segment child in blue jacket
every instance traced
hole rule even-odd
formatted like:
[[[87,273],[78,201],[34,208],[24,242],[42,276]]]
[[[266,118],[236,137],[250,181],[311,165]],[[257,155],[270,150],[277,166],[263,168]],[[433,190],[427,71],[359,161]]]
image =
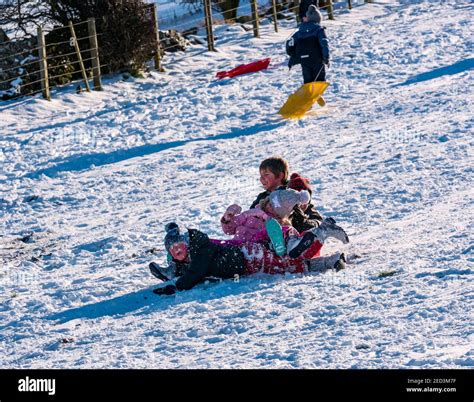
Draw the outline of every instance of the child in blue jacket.
[[[293,36],[289,38],[286,44],[286,50],[290,58],[288,65],[291,70],[292,65],[301,64],[304,82],[305,84],[316,81],[326,81],[326,76],[325,65],[329,67],[329,62],[330,54],[329,50],[328,39],[325,32],[325,28],[320,25],[322,16],[320,12],[315,5],[310,5],[306,14],[306,21],[301,24],[298,30]]]

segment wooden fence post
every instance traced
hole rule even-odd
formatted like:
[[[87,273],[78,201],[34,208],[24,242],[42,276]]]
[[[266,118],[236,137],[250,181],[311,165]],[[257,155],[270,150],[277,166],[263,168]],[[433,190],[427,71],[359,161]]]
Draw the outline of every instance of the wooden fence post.
[[[348,0],[348,9],[352,9],[352,0]]]
[[[259,20],[258,9],[257,0],[251,0],[251,5],[252,15],[253,25],[254,37],[259,37]]]
[[[50,94],[48,72],[47,59],[45,41],[44,34],[42,28],[38,26],[37,31],[37,40],[38,44],[40,71],[41,85],[43,98],[47,100],[51,100]]]
[[[72,21],[70,21],[69,24],[70,29],[76,52],[78,59],[79,64],[86,87],[87,92],[90,92],[90,88],[86,71],[83,62],[81,53],[77,39]]]
[[[334,20],[333,4],[332,0],[328,0],[327,6],[328,16],[329,20]]]
[[[301,23],[301,21],[299,15],[300,4],[300,0],[296,0],[293,2],[294,6],[293,4],[294,9],[295,17],[297,24]]]
[[[157,4],[153,3],[151,6],[152,17],[153,25],[154,35],[156,50],[154,61],[155,69],[160,72],[164,72],[161,61],[160,44],[159,29],[157,9]]]
[[[274,23],[275,32],[278,32],[277,12],[276,1],[277,0],[272,0],[273,13]]]
[[[98,47],[97,35],[96,31],[95,18],[88,18],[88,29],[89,39],[91,58],[92,68],[93,74],[94,90],[98,91],[102,90],[100,65]]]
[[[204,0],[205,21],[206,27],[208,46],[208,50],[211,51],[215,51],[215,48],[213,31],[212,24],[213,26],[212,17],[212,13],[211,0]]]

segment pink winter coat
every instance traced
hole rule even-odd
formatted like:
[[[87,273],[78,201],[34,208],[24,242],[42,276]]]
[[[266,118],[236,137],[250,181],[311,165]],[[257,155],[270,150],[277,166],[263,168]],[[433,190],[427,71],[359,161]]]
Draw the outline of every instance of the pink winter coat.
[[[234,235],[234,240],[237,240],[245,242],[257,242],[261,241],[267,236],[266,233],[265,222],[271,217],[259,208],[255,208],[243,212],[234,216],[228,221],[221,219],[222,228],[225,234],[230,235]]]

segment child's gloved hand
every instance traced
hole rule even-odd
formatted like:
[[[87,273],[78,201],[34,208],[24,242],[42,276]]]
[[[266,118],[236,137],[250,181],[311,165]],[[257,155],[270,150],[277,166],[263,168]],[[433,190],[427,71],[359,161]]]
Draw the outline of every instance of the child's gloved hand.
[[[176,293],[177,289],[174,285],[167,285],[167,286],[159,288],[153,290],[153,294],[154,293],[158,295],[174,295],[172,294]]]
[[[229,221],[237,215],[241,213],[242,212],[242,208],[238,205],[236,204],[232,204],[234,205],[229,206],[224,214],[223,218],[221,219],[224,221]]]
[[[323,59],[323,63],[327,66],[328,69],[330,66],[330,61],[329,59],[325,59],[324,61]]]
[[[251,210],[251,213],[252,217],[256,218],[264,222],[270,218],[271,218],[267,213],[260,208],[255,208]]]
[[[236,215],[241,213],[242,212],[242,208],[238,205],[237,204],[233,204],[227,208],[226,213],[229,213],[235,216]]]

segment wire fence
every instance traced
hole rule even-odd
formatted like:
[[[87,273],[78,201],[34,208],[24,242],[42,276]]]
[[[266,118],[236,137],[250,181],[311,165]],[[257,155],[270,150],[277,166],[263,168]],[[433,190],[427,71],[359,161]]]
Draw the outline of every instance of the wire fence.
[[[236,16],[241,15],[236,19],[236,23],[242,26],[249,31],[253,30],[254,37],[260,37],[260,22],[265,19],[269,19],[274,24],[276,33],[278,30],[278,19],[284,19],[289,20],[294,19],[296,28],[301,22],[299,17],[300,1],[285,1],[269,0],[266,7],[259,7],[256,0],[249,0],[249,2],[227,10],[228,13],[234,12]],[[184,21],[173,26],[173,29],[178,31],[188,27],[193,23],[197,29],[206,28],[206,37],[198,37],[200,43],[208,43],[208,50],[215,50],[215,41],[213,32],[215,25],[229,24],[233,23],[225,20],[219,12],[216,19],[213,14],[210,18],[200,16]],[[356,7],[372,2],[372,0],[343,0],[334,2],[327,0],[325,5],[319,6],[319,10],[327,13],[329,19],[334,19],[337,12],[344,10],[350,10]],[[177,46],[166,43],[161,43],[162,52],[165,53]],[[232,42],[236,43],[248,41],[248,37],[242,37]],[[213,3],[211,8],[215,10],[218,5],[225,2],[225,0],[217,3]],[[173,62],[177,62],[190,56],[185,55],[181,58],[173,58]],[[247,14],[239,15],[243,10],[250,11],[251,16]],[[204,8],[212,0],[203,0]],[[198,35],[187,35],[194,39]],[[163,21],[163,16],[158,20]]]
[[[45,99],[50,99],[50,88],[66,84],[74,84],[81,80],[89,92],[90,88],[89,80],[93,80],[93,88],[101,91],[101,66],[98,55],[99,51],[98,38],[102,35],[96,33],[95,20],[90,18],[89,20],[50,29],[45,33],[41,27],[37,29],[36,46],[23,49],[19,52],[13,51],[1,58],[0,62],[6,60],[12,61],[11,66],[0,70],[0,96],[9,100],[31,95],[42,93]],[[76,36],[77,27],[81,27],[87,23],[87,35]],[[28,55],[23,61],[19,61],[24,55]]]
[[[257,7],[255,0],[250,0],[250,4],[241,4],[237,7],[226,10],[227,13],[235,12],[237,14],[243,10],[248,10],[253,2],[256,9],[252,16],[242,16],[236,21],[242,25],[257,25],[262,20],[266,18],[272,20],[275,25],[276,32],[278,28],[278,15],[286,19],[295,19],[296,23],[300,23],[298,13],[300,6],[299,1],[293,2],[285,2],[279,3],[275,0],[270,0],[268,5],[274,7],[273,13],[270,7],[263,16],[263,7]],[[342,0],[337,2],[327,1],[327,4],[318,8],[327,12],[330,19],[335,19],[334,10],[346,9],[351,9],[356,6],[371,2],[367,0]],[[178,31],[195,23],[195,28],[200,28],[205,27],[207,23],[206,19],[201,16],[195,18],[189,19],[173,26],[173,29]],[[229,23],[222,18],[224,17],[218,15],[211,24],[214,25],[219,25],[223,23]],[[259,36],[258,26],[254,27],[255,36]],[[162,48],[165,52],[174,46],[163,46]],[[217,3],[213,3],[214,7],[217,4],[223,3],[223,1]],[[211,39],[206,38],[207,42]],[[202,0],[205,2],[211,0]]]
[[[50,99],[50,87],[58,87],[73,83],[83,82],[89,91],[89,79],[94,81],[94,89],[101,90],[101,69],[110,65],[99,61],[99,50],[98,39],[104,34],[96,32],[94,19],[90,19],[66,26],[55,27],[44,31],[39,27],[37,44],[1,57],[0,62],[8,59],[17,61],[13,65],[0,71],[0,96],[7,91],[9,100],[23,96],[41,93],[45,99]],[[202,8],[195,11],[196,16],[173,25],[173,30],[179,32],[187,31],[186,36],[207,47],[208,51],[216,50],[215,26],[239,23],[246,31],[253,31],[253,36],[257,38],[261,35],[260,24],[265,18],[274,24],[274,30],[278,31],[278,19],[295,20],[295,29],[301,21],[299,17],[300,1],[285,1],[269,0],[264,7],[255,0],[250,0],[233,8],[224,10],[220,7],[227,0],[220,0],[214,3],[209,0],[202,0]],[[159,6],[153,3],[150,7],[150,19],[153,23],[154,36],[149,39],[153,44],[155,51],[155,68],[163,72],[162,64],[168,52],[185,49],[171,34],[159,31],[159,25],[165,21],[164,17],[172,14],[160,15]],[[329,19],[335,19],[339,10],[346,10],[372,1],[366,0],[347,0],[335,1],[327,0],[318,8],[327,14]],[[185,52],[182,57],[172,57],[173,63],[203,52]],[[246,35],[236,39],[233,43],[248,41],[250,37]],[[224,16],[233,15],[237,22],[225,20]],[[81,35],[76,37],[75,30],[80,31]],[[200,29],[205,29],[205,35],[200,34]],[[13,85],[9,90],[4,88],[9,84]],[[220,38],[216,38],[218,47]]]
[[[43,93],[43,89],[38,89],[27,93],[28,94],[22,94],[20,93],[9,98],[9,100],[16,100],[22,98],[26,96],[33,96],[38,95]],[[68,82],[64,84],[59,84],[55,85],[55,88],[59,90],[60,89],[71,86],[72,85],[78,85],[79,82],[80,84],[80,80],[74,80]],[[36,84],[41,83],[42,79],[31,82],[27,84],[23,85],[23,87],[28,87],[28,86]],[[100,65],[101,69],[108,66],[109,65],[105,63]],[[80,92],[77,90],[80,87],[76,87],[76,91],[76,92]],[[81,88],[80,93],[81,91],[82,93],[82,85]]]

